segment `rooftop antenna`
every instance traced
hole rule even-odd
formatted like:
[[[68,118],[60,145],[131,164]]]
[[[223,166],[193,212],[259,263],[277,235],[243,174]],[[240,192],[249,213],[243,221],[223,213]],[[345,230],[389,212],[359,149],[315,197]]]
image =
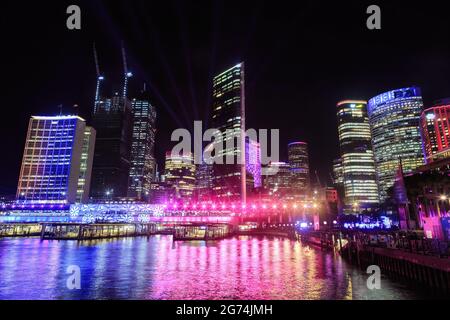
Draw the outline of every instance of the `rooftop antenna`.
[[[93,48],[94,58],[96,70],[97,83],[96,84],[95,102],[94,107],[94,112],[96,111],[100,96],[100,89],[101,81],[105,80],[104,79],[104,76],[102,76],[100,70],[99,65],[97,52],[95,43],[94,41]]]
[[[129,72],[127,64],[126,51],[125,52],[124,42],[122,41],[121,49],[122,53],[123,64],[124,70],[124,83],[123,92],[123,96],[125,99],[127,95],[128,85],[128,78],[132,77],[132,73],[130,72]]]
[[[60,110],[59,116],[62,116],[62,112],[63,106],[62,104],[59,104],[58,107]]]

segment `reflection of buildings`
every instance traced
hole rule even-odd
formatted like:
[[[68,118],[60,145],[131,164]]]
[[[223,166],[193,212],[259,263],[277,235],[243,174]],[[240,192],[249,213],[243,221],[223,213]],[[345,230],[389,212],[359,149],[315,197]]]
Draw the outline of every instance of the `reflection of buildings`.
[[[219,198],[236,199],[246,200],[246,175],[245,156],[244,152],[245,148],[245,136],[241,133],[245,132],[245,93],[244,70],[244,63],[240,63],[214,77],[213,84],[212,127],[219,130],[223,136],[222,141],[216,141],[216,143],[224,143],[223,154],[216,154],[214,158],[223,160],[223,164],[214,163],[213,168],[214,175],[213,178],[213,191],[215,196]],[[225,156],[234,159],[234,164],[227,164]],[[226,146],[226,141],[233,141],[232,147]]]
[[[97,132],[96,144],[93,167],[91,191],[91,197],[101,199],[106,197],[111,198],[126,197],[127,195],[129,181],[132,119],[131,104],[129,100],[125,97],[115,94],[113,97],[96,102],[96,107],[92,116],[93,126]]]
[[[154,180],[156,168],[156,162],[154,156],[154,151],[156,128],[155,129],[156,113],[155,108],[150,104],[148,94],[144,89],[139,96],[133,99],[131,103],[132,107],[133,122],[131,152],[130,180],[128,190],[128,196],[140,200],[148,200],[151,184]]]
[[[338,102],[337,107],[338,128],[340,147],[340,154],[342,161],[342,173],[339,172],[339,164],[335,162],[336,168],[336,179],[342,179],[344,190],[344,202],[348,212],[352,212],[355,206],[359,208],[372,208],[379,203],[379,198],[371,140],[371,135],[366,106],[366,101],[350,100]],[[338,176],[342,174],[342,178]]]
[[[291,183],[292,191],[294,195],[306,196],[310,185],[310,180],[308,146],[306,142],[293,142],[288,145],[288,157],[292,175],[291,179]]]
[[[175,190],[174,191],[176,198],[189,198],[193,196],[195,188],[195,181],[196,167],[194,163],[192,154],[184,155],[174,155],[170,152],[166,152],[165,171],[165,183],[169,189]]]
[[[95,131],[91,127],[86,127],[84,119],[77,116],[58,116],[52,117],[34,116],[30,119],[22,163],[17,191],[17,200],[32,203],[73,203],[77,201],[87,201],[94,145]]]
[[[424,163],[419,126],[423,103],[419,87],[411,87],[386,92],[369,100],[368,107],[369,122],[371,128],[373,148],[381,201],[385,200],[387,196],[387,191],[394,183],[396,173],[399,167],[399,159],[401,159],[404,172],[408,174]]]
[[[276,197],[285,197],[291,195],[291,174],[290,165],[285,162],[272,162],[266,167],[267,175],[265,175],[264,184],[265,189],[269,192],[269,195]]]
[[[450,133],[449,131],[450,127],[449,123],[450,119],[450,99],[445,99],[435,103],[434,106],[423,111],[420,120],[423,145],[427,164],[437,160],[450,157]]]

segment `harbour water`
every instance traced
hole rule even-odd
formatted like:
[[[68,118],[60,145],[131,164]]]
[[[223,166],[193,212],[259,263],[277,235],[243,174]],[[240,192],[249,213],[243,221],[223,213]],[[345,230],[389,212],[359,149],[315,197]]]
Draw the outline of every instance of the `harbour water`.
[[[42,241],[38,238],[10,238],[0,239],[0,299],[210,299],[354,299],[414,299],[431,298],[428,294],[408,288],[403,284],[392,281],[382,275],[381,290],[368,290],[366,283],[368,275],[342,260],[339,255],[308,246],[299,242],[282,238],[239,236],[218,241],[174,242],[172,236],[158,235],[147,238],[127,238],[93,241]],[[81,290],[67,289],[68,267],[76,265],[81,269]]]

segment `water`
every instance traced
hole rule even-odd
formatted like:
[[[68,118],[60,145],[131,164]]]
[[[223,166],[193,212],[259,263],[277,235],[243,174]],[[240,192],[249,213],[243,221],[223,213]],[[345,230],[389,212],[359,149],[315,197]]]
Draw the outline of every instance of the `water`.
[[[282,299],[408,299],[425,298],[421,294],[382,277],[382,290],[368,290],[366,286],[367,275],[349,265],[337,255],[316,249],[292,240],[276,238],[242,236],[214,242],[173,242],[171,236],[154,236],[149,238],[130,238],[83,242],[67,241],[42,241],[36,238],[16,238],[0,239],[0,299]],[[81,290],[68,290],[66,283],[69,274],[65,272],[70,265],[79,265],[81,272]]]

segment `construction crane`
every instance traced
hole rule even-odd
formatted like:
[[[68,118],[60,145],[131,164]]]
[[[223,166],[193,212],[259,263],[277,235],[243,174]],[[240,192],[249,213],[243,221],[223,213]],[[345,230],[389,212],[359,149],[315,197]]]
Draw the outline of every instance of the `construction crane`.
[[[94,58],[96,70],[96,75],[97,79],[96,88],[95,98],[94,109],[95,111],[97,109],[97,105],[100,97],[100,89],[101,83],[104,79],[104,76],[100,74],[102,73],[100,71],[98,57],[95,43],[94,41],[93,48]]]
[[[128,84],[128,79],[133,75],[130,71],[129,73],[127,62],[126,53],[123,41],[122,42],[122,47],[121,45],[123,63],[124,71],[124,79],[123,96],[124,98],[127,96]]]

